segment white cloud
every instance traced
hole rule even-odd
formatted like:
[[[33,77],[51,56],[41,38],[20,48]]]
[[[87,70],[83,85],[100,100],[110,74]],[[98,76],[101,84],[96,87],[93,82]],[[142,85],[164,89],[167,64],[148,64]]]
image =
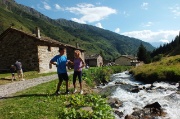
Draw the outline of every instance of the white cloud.
[[[55,5],[55,9],[60,10],[62,9],[59,4],[55,4],[54,7]]]
[[[71,20],[82,24],[86,24],[87,23],[83,21],[83,20],[75,18],[72,18]]]
[[[116,28],[115,31],[116,33],[120,33],[120,28]]]
[[[103,28],[101,23],[98,23],[94,26],[101,28]]]
[[[50,5],[46,2],[42,2],[44,7],[44,9],[49,10],[51,9]]]
[[[92,4],[87,4],[83,3],[85,4],[78,4],[77,7],[67,7],[66,10],[68,10],[68,11],[77,15],[79,15],[82,17],[78,18],[72,18],[73,21],[74,19],[77,23],[79,21],[81,23],[85,23],[89,22],[90,23],[100,21],[104,19],[110,15],[112,14],[116,14],[117,13],[116,10],[105,6],[95,6]]]
[[[160,42],[167,43],[171,42],[170,41],[166,40],[160,40]]]
[[[150,4],[146,3],[143,3],[141,6],[142,9],[147,10],[148,9],[148,5]]]
[[[169,8],[171,11],[175,16],[175,18],[179,17],[180,15],[180,6],[176,4],[174,7],[171,7]]]
[[[144,30],[142,31],[136,31],[121,33],[124,35],[131,37],[137,38],[142,40],[146,42],[165,42],[163,41],[169,42],[173,40],[174,40],[174,39],[179,33],[179,31],[177,30],[171,30],[167,31],[163,30],[155,32],[154,32],[150,30]]]
[[[153,25],[153,23],[151,22],[146,22],[148,23],[143,23],[142,26],[145,27],[149,27]]]

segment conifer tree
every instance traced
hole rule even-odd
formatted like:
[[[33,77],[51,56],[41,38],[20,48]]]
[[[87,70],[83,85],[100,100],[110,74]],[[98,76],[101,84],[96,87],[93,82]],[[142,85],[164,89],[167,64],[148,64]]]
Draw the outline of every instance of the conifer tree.
[[[144,62],[145,63],[149,63],[150,61],[150,53],[148,53],[145,47],[144,47],[142,43],[141,43],[138,49],[137,55],[138,59],[139,60]]]

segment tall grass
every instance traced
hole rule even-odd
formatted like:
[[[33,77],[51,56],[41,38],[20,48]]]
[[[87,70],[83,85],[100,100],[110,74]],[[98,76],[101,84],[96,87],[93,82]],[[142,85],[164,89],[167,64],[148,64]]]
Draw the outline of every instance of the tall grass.
[[[83,78],[86,82],[88,84],[91,86],[92,86],[96,85],[105,81],[109,81],[110,80],[110,76],[115,73],[118,73],[123,71],[128,70],[132,67],[129,66],[108,66],[104,67],[94,68],[93,67],[83,71]]]

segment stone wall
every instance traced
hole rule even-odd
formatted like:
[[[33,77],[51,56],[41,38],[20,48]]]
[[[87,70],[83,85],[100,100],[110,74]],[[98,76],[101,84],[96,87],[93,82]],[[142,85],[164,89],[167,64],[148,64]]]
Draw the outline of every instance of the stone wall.
[[[0,40],[0,69],[7,69],[19,59],[21,60],[23,67],[24,70],[38,70],[38,59],[37,50],[36,41],[31,39],[30,37],[24,34],[17,33],[17,31],[10,31],[10,33],[1,39]]]
[[[103,58],[100,56],[98,56],[97,61],[97,66],[99,67],[103,65]]]
[[[119,57],[119,58],[115,60],[115,64],[122,65],[130,66],[131,64],[131,59],[124,57]]]
[[[57,70],[57,69],[54,65],[50,65],[49,63],[50,61],[54,56],[59,54],[59,47],[62,47],[62,45],[55,43],[48,42],[47,40],[40,39],[34,36],[26,34],[26,33],[15,30],[11,30],[1,36],[0,43],[0,70],[3,69],[9,69],[10,67],[10,65],[14,64],[19,58],[22,63],[24,71],[38,71],[41,73],[49,72],[53,72]],[[67,59],[73,61],[74,57],[74,52],[75,48],[67,46],[66,48],[67,50]],[[84,60],[84,53],[82,53],[82,56]],[[53,66],[52,67],[52,68],[49,67]]]
[[[42,73],[49,72],[53,72],[57,71],[57,70],[56,66],[52,65],[49,64],[50,60],[55,56],[59,54],[59,47],[42,46],[38,46],[38,52],[39,66],[39,72]]]

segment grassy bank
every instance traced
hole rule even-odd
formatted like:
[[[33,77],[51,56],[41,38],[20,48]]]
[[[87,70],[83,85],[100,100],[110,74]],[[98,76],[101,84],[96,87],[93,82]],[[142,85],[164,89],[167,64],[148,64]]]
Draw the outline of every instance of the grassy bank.
[[[0,119],[22,119],[20,118],[29,119],[88,119],[86,118],[93,119],[114,119],[114,115],[113,115],[111,107],[107,104],[106,99],[107,98],[103,98],[99,95],[94,93],[91,92],[93,92],[91,87],[95,85],[94,81],[95,82],[97,82],[104,78],[108,80],[109,76],[113,73],[121,72],[122,71],[127,69],[127,67],[104,67],[102,68],[91,68],[87,70],[84,70],[83,77],[83,89],[85,93],[84,95],[80,95],[79,93],[66,95],[62,94],[58,96],[53,95],[54,91],[56,90],[57,80],[56,80],[36,86],[17,93],[11,97],[1,100],[0,101]],[[70,77],[70,92],[73,92],[72,79],[72,74]],[[61,92],[65,92],[65,84],[63,84],[61,88]]]
[[[144,64],[144,65],[133,68],[131,71],[136,79],[136,80],[140,80],[149,83],[156,81],[180,81],[180,55],[176,55],[178,56],[165,57],[160,61],[148,64]]]

